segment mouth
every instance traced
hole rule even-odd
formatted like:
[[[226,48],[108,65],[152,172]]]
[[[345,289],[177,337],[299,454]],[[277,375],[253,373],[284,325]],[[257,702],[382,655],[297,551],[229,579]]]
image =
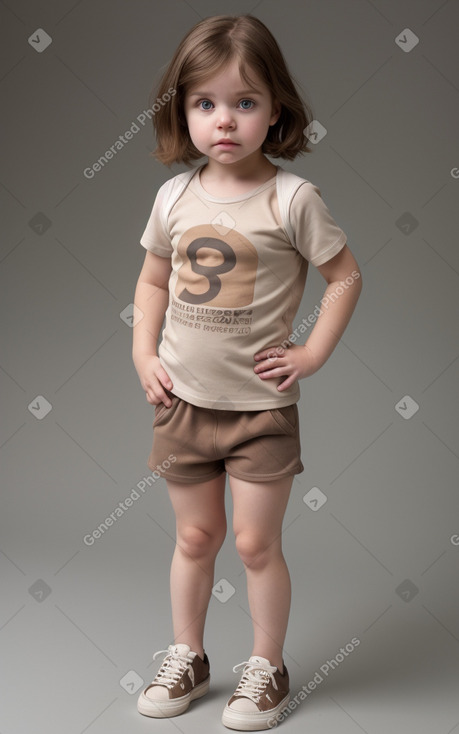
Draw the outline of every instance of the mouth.
[[[238,145],[238,144],[228,139],[222,139],[215,144],[215,146],[226,147],[234,147]]]

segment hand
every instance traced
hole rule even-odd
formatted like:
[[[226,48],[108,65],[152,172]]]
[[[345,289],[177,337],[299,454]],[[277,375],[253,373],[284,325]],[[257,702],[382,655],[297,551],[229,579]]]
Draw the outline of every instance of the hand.
[[[153,405],[163,402],[166,407],[171,407],[172,401],[165,391],[165,389],[170,390],[174,387],[168,375],[162,366],[158,357],[154,355],[146,355],[135,359],[135,366],[138,373],[141,384],[146,394],[146,398],[149,403]]]
[[[312,352],[307,346],[293,345],[286,349],[282,347],[271,347],[260,352],[254,355],[254,358],[257,363],[253,370],[257,373],[262,380],[282,377],[286,378],[276,387],[280,391],[286,390],[297,380],[312,375],[320,367],[315,362]]]

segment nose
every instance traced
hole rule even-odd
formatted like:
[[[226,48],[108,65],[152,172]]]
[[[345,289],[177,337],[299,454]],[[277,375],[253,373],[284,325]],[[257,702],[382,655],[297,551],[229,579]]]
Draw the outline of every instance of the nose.
[[[234,129],[235,125],[235,121],[233,116],[230,110],[226,107],[222,107],[219,111],[217,119],[217,124],[220,129]]]

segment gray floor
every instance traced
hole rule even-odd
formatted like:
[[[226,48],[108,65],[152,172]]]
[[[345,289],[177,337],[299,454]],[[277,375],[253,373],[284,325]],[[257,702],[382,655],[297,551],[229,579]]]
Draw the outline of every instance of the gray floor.
[[[9,0],[0,4],[4,165],[0,177],[4,227],[0,272],[2,315],[0,463],[1,469],[0,733],[84,734],[221,731],[220,712],[238,680],[231,667],[250,656],[252,637],[244,576],[231,529],[218,559],[205,643],[212,665],[212,690],[183,717],[160,722],[139,716],[135,708],[138,688],[154,676],[153,653],[172,642],[167,574],[174,545],[174,519],[162,478],[149,488],[90,546],[87,538],[150,474],[145,462],[151,445],[152,408],[146,403],[131,361],[130,305],[144,253],[139,243],[157,188],[172,173],[149,157],[153,144],[151,126],[144,125],[92,179],[83,173],[143,114],[152,84],[185,31],[200,18],[212,14],[253,12],[273,30],[299,83],[312,99],[315,116],[327,132],[310,156],[283,166],[316,183],[360,264],[365,288],[353,320],[329,362],[303,384],[300,409],[305,472],[296,478],[284,525],[284,548],[292,576],[293,603],[284,653],[296,702],[282,725],[284,731],[324,734],[449,734],[459,731],[459,685],[458,310],[459,249],[457,128],[459,87],[457,41],[458,5],[454,0],[262,2],[110,2]],[[295,324],[313,312],[325,285],[313,268]]]

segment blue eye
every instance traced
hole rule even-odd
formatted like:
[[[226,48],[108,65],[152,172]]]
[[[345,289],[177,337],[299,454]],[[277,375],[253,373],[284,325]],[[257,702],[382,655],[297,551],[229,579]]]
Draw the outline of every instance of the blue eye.
[[[240,104],[243,110],[244,109],[250,109],[253,107],[254,103],[253,101],[248,99],[243,99],[245,100],[241,100]]]
[[[199,103],[202,110],[207,110],[211,109],[212,105],[212,103],[208,100],[203,100]]]

